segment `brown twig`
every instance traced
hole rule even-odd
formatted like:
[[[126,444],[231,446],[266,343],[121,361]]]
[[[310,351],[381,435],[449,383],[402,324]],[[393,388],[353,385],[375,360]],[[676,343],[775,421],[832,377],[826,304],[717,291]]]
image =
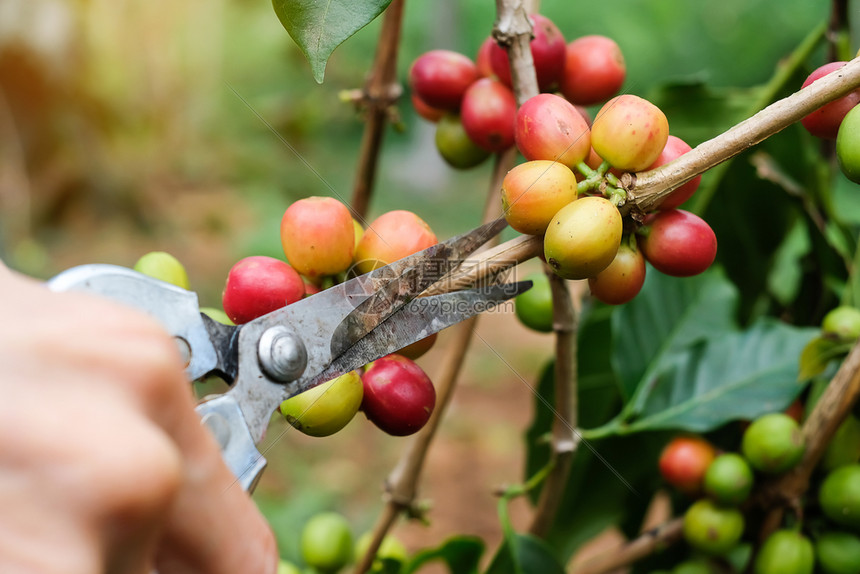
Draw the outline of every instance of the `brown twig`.
[[[365,555],[355,568],[354,574],[362,574],[369,569],[383,539],[401,513],[414,516],[418,514],[415,504],[419,480],[428,451],[451,398],[474,331],[477,320],[476,316],[451,327],[452,333],[446,356],[442,360],[442,368],[440,373],[434,377],[436,387],[437,401],[434,411],[427,423],[414,437],[402,454],[399,461],[386,480],[385,507],[374,528],[369,547]],[[483,222],[489,222],[499,217],[500,205],[498,193],[503,177],[512,166],[516,156],[512,149],[496,156],[496,163],[489,188]]]
[[[543,537],[548,533],[555,519],[568,478],[574,454],[579,442],[579,436],[574,430],[577,425],[577,348],[576,339],[578,323],[575,309],[565,280],[557,276],[549,267],[545,266],[545,270],[550,282],[553,306],[553,320],[556,355],[554,370],[555,416],[552,429],[551,454],[552,468],[546,478],[529,529],[532,534]]]
[[[354,215],[361,220],[366,215],[373,188],[379,157],[379,153],[387,121],[390,116],[392,108],[403,91],[396,78],[396,66],[403,14],[404,0],[393,0],[385,11],[373,67],[362,92],[356,103],[360,107],[365,109],[367,114],[351,201],[351,206]]]
[[[492,35],[497,42],[507,50],[510,66],[512,83],[517,103],[520,105],[538,93],[537,81],[530,46],[532,35],[532,25],[528,17],[528,8],[523,0],[496,0],[496,12],[497,16]]]
[[[626,212],[633,207],[643,212],[651,211],[665,197],[675,189],[711,168],[758,144],[765,139],[794,123],[821,106],[844,95],[860,86],[860,59],[856,58],[839,70],[821,78],[805,88],[768,106],[756,114],[716,137],[703,143],[677,159],[654,170],[635,174],[627,173],[622,176],[622,184],[628,195],[628,201],[622,209]]]
[[[625,567],[677,542],[682,536],[683,518],[675,518],[643,534],[619,548],[608,551],[573,568],[571,574],[604,574]]]

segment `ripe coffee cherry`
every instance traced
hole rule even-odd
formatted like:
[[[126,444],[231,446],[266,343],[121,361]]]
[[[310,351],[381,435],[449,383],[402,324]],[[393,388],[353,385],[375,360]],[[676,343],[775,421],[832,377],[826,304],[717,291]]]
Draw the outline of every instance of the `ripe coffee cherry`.
[[[799,532],[792,530],[778,530],[769,537],[760,548],[755,560],[754,569],[755,574],[812,574],[815,562],[812,542]]]
[[[530,46],[539,88],[541,92],[549,91],[558,83],[564,71],[566,47],[564,37],[558,28],[551,20],[539,14],[528,16],[533,25],[534,38],[530,41]],[[495,42],[491,46],[490,60],[493,71],[502,83],[508,86],[512,86],[510,67],[507,52]]]
[[[189,281],[187,273],[182,263],[171,254],[161,251],[154,251],[144,255],[134,264],[134,270],[159,280],[169,283],[184,289],[189,289]]]
[[[553,94],[540,94],[529,99],[521,106],[516,115],[516,144],[521,153],[529,160],[548,160],[561,162],[572,169],[590,155],[591,139],[587,122],[574,106],[564,99]]]
[[[622,220],[617,208],[607,199],[600,197],[585,197],[576,200],[563,208],[553,217],[546,231],[544,242],[544,254],[547,262],[558,275],[567,279],[584,279],[595,275],[606,268],[613,260],[618,250],[622,235]]]
[[[280,406],[280,412],[293,427],[310,436],[319,437],[329,436],[341,430],[351,421],[362,403],[363,389],[360,377],[356,371],[352,371],[283,401]]]
[[[429,378],[417,364],[407,358],[397,355],[389,355],[371,363],[366,369],[362,377],[364,388],[364,397],[361,407],[367,418],[383,431],[394,436],[404,436],[412,434],[421,429],[430,417],[435,406],[435,390]]]
[[[662,477],[670,484],[682,492],[690,494],[700,493],[706,471],[715,458],[715,449],[710,443],[700,437],[679,437],[672,440],[663,450],[659,459],[659,467]]]
[[[309,197],[297,201],[288,207],[282,218],[280,231],[282,244],[286,257],[295,270],[315,282],[323,276],[336,274],[346,270],[351,264],[355,248],[353,220],[348,208],[342,202],[330,197]]]
[[[847,113],[860,102],[860,89],[853,91],[838,99],[825,105],[806,116],[801,121],[802,125],[813,135],[825,139],[836,139],[840,125]],[[805,88],[821,77],[837,71],[847,63],[843,61],[839,61],[826,64],[818,68],[810,74],[804,82],[801,88]]]
[[[702,499],[690,506],[684,516],[683,529],[684,536],[689,545],[707,554],[720,556],[724,555],[736,546],[743,533],[745,525],[743,514],[738,509],[718,507],[711,500]]]
[[[577,105],[588,106],[604,101],[614,96],[622,87],[626,74],[626,66],[621,50],[615,41],[608,37],[597,35],[590,35],[578,38],[567,45],[565,69],[561,79],[561,91],[568,100]]]
[[[480,77],[476,65],[467,56],[448,50],[432,50],[421,55],[413,63],[409,72],[409,82],[412,89],[420,98],[424,102],[432,107],[456,112],[459,108],[463,96],[467,88]]]
[[[413,92],[410,97],[414,108],[418,114],[418,115],[432,123],[436,123],[445,115],[446,111],[442,109],[433,107],[429,105],[420,98],[417,93]]]
[[[635,172],[642,171],[656,161],[666,144],[669,133],[668,121],[662,111],[652,103],[635,95],[625,94],[609,100],[597,114],[592,125],[591,144],[596,152],[614,167],[620,170]]]
[[[742,453],[752,467],[761,472],[768,474],[778,474],[788,471],[799,463],[805,451],[805,447],[799,424],[791,417],[783,413],[771,413],[754,420],[744,433],[742,441]]]
[[[633,299],[640,291],[644,283],[646,271],[645,259],[641,250],[637,248],[634,238],[627,240],[622,239],[616,256],[607,268],[588,279],[589,287],[592,295],[603,303],[617,305],[625,303]]]
[[[839,165],[842,172],[847,178],[856,183],[860,183],[860,106],[854,106],[844,117],[839,127],[836,142],[836,152]]]
[[[304,296],[305,288],[301,277],[292,267],[280,260],[264,256],[252,256],[244,258],[235,264],[229,271],[222,297],[222,305],[227,316],[237,325],[243,324],[300,299]]]
[[[717,457],[709,466],[704,477],[704,492],[722,505],[736,506],[744,502],[750,494],[754,481],[753,473],[747,461],[739,455],[734,453],[726,453]]]
[[[565,165],[555,162],[542,160],[526,162],[515,167],[507,173],[502,183],[501,193],[504,216],[513,229],[522,233],[537,235],[543,234],[552,219],[560,209],[576,199],[577,195],[577,183],[573,172]]]
[[[665,146],[655,162],[646,169],[651,170],[671,162],[692,149],[686,142],[675,136],[669,135]],[[665,210],[678,207],[689,199],[699,187],[701,180],[701,174],[675,190],[665,197],[658,207],[658,209]]]
[[[476,59],[476,64],[480,75],[483,77],[498,79],[493,70],[491,60],[492,48],[497,42],[491,37],[487,37],[482,43],[479,49]]]
[[[466,169],[477,166],[488,158],[490,154],[471,140],[465,130],[459,116],[451,114],[446,114],[438,121],[435,136],[436,147],[443,159],[451,166],[457,169]]]
[[[426,222],[412,212],[404,210],[394,210],[381,215],[370,224],[362,237],[356,250],[355,265],[359,272],[363,274],[413,254],[438,243],[437,238]]]
[[[470,85],[463,98],[460,115],[464,130],[471,140],[484,149],[490,152],[500,152],[514,145],[514,129],[517,107],[515,98],[511,90],[499,82],[489,78],[483,78]]]
[[[687,211],[674,209],[660,212],[646,221],[646,226],[640,229],[639,244],[647,260],[659,271],[667,275],[681,277],[693,276],[703,272],[712,264],[717,252],[717,241],[714,232],[706,222],[697,216]]]

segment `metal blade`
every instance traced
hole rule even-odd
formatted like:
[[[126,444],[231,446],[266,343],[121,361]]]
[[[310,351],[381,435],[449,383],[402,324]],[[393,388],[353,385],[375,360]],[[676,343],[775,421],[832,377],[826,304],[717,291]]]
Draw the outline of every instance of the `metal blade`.
[[[331,341],[331,357],[337,357],[374,329],[392,314],[461,264],[464,259],[506,227],[507,223],[503,217],[440,244],[439,248],[418,260],[413,267],[402,268],[404,260],[400,260],[396,266],[389,266],[389,271],[396,273],[388,283],[355,308],[334,331]]]
[[[223,366],[219,364],[219,357],[200,311],[196,294],[124,267],[101,264],[91,264],[71,268],[59,274],[46,283],[52,291],[83,291],[104,296],[145,312],[158,320],[176,340],[188,360],[186,372],[190,380],[195,380]]]
[[[425,278],[414,284],[414,289],[445,275],[447,260],[459,264],[465,256],[473,252],[481,245],[500,232],[508,224],[501,218],[462,235],[454,237],[400,260],[301,300],[245,324],[241,330],[261,334],[271,327],[278,325],[287,325],[300,336],[307,351],[307,365],[304,376],[311,376],[326,369],[339,354],[372,329],[371,325],[377,325],[392,313],[391,307],[379,302],[382,315],[376,320],[370,320],[365,324],[359,323],[348,336],[351,327],[344,327],[335,334],[341,323],[366,301],[380,291],[386,293],[379,301],[403,290],[411,297],[421,292],[410,291],[410,281],[419,275]],[[257,341],[252,337],[246,337],[240,353],[256,353]],[[335,337],[349,337],[341,342],[334,342]],[[404,280],[399,279],[413,267]],[[355,317],[368,316],[358,312]],[[251,419],[250,413],[246,412],[246,418]],[[430,267],[436,267],[437,271],[431,271]],[[404,297],[400,304],[409,300]]]
[[[482,312],[487,311],[531,288],[532,281],[521,282],[461,291],[414,299],[360,340],[336,359],[327,369],[316,375],[302,378],[297,385],[299,392],[353,370],[379,358],[395,352],[406,346]]]

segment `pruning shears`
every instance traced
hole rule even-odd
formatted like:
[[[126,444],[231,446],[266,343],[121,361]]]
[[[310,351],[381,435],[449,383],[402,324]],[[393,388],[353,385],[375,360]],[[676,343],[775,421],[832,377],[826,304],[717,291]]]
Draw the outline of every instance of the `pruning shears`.
[[[507,226],[502,218],[284,307],[239,326],[222,325],[200,312],[197,294],[123,267],[98,264],[83,265],[66,270],[48,281],[49,288],[56,291],[80,290],[99,294],[143,310],[156,318],[176,340],[186,361],[186,374],[192,382],[215,374],[231,385],[227,392],[205,398],[195,408],[218,442],[226,463],[244,489],[252,493],[267,463],[256,447],[263,439],[271,416],[282,401],[404,347],[524,292],[532,286],[530,281],[497,284],[434,295],[419,296],[458,267],[472,253]]]

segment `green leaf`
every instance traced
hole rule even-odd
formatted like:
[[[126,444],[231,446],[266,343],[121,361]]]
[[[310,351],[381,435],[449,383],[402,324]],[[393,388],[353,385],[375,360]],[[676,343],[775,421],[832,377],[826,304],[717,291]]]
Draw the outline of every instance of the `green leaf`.
[[[797,297],[800,287],[803,274],[801,266],[801,259],[811,251],[811,243],[806,226],[800,219],[793,224],[791,230],[777,250],[774,256],[773,266],[767,277],[768,290],[780,304],[787,306]]]
[[[633,522],[642,522],[650,496],[659,486],[659,475],[656,471],[656,461],[667,439],[661,433],[646,433],[638,435],[583,441],[574,456],[568,481],[558,509],[556,520],[546,538],[563,561],[567,561],[581,546],[611,526]],[[642,463],[649,460],[655,461],[653,465]]]
[[[750,88],[716,87],[708,86],[701,79],[692,78],[663,85],[650,93],[647,99],[659,107],[671,121],[672,133],[694,146],[723,132],[748,117],[750,108],[760,99],[763,90],[761,86]]]
[[[390,4],[391,0],[273,0],[273,7],[281,23],[305,55],[310,65],[315,80],[319,83],[323,81],[327,62],[333,51],[343,42],[376,18]]]
[[[815,337],[804,348],[800,357],[800,368],[799,377],[802,379],[808,379],[817,376],[824,372],[831,361],[847,354],[850,350],[852,346],[852,342],[846,342],[824,337]]]
[[[416,553],[404,567],[403,574],[410,574],[417,571],[423,566],[430,562],[441,560],[445,562],[452,574],[477,574],[480,559],[485,549],[484,543],[480,538],[471,536],[456,536],[447,540],[437,548],[425,549]]]
[[[797,328],[769,319],[763,319],[744,332],[724,335],[693,347],[685,354],[675,356],[673,363],[659,373],[649,388],[641,417],[626,428],[624,432],[666,429],[708,432],[733,419],[753,419],[763,414],[785,409],[806,385],[798,382],[798,359],[804,347],[818,331],[810,328]]]
[[[678,354],[697,342],[736,330],[735,316],[737,301],[737,291],[719,271],[713,270],[695,277],[685,278],[674,278],[666,276],[649,267],[643,288],[639,295],[613,315],[612,363],[620,381],[622,395],[629,400],[635,400],[634,395],[642,396],[655,375],[667,365]],[[634,414],[641,408],[641,404],[632,404],[629,413]]]
[[[514,549],[512,553],[510,546],[506,543],[502,545],[485,574],[565,574],[564,568],[553,555],[551,548],[542,540],[532,535],[516,533],[514,537]]]

